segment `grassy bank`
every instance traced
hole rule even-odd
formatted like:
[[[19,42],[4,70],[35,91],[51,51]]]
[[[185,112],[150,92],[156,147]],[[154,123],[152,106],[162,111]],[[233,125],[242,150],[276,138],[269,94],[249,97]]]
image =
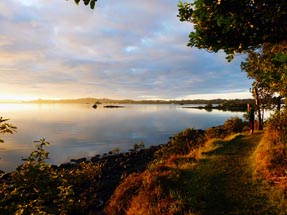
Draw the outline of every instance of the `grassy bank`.
[[[223,214],[286,214],[287,208],[284,201],[284,195],[278,187],[271,185],[261,178],[255,175],[254,165],[254,152],[263,135],[261,132],[254,135],[241,135],[233,136],[225,140],[209,140],[203,147],[193,150],[188,154],[180,156],[175,155],[166,160],[166,162],[156,167],[152,167],[141,174],[135,174],[126,179],[117,189],[109,204],[106,208],[107,214],[202,214],[208,215]]]
[[[182,215],[251,214],[258,215],[273,214],[286,214],[287,209],[286,190],[286,132],[286,119],[280,115],[279,119],[270,120],[264,132],[257,132],[252,135],[247,135],[246,123],[238,118],[231,118],[222,125],[204,130],[187,129],[177,134],[166,144],[146,149],[136,149],[133,153],[113,154],[99,158],[95,157],[89,161],[83,160],[73,164],[53,166],[45,162],[49,154],[44,147],[49,144],[45,139],[40,140],[36,150],[27,158],[25,162],[14,171],[10,173],[0,175],[0,214],[96,214],[119,215]]]
[[[254,176],[253,161],[253,153],[261,139],[263,134],[258,133],[252,136],[240,135],[229,141],[219,141],[215,142],[212,149],[205,152],[197,165],[193,168],[184,169],[186,178],[189,178],[187,185],[188,189],[191,190],[191,200],[190,204],[193,212],[196,214],[240,214],[286,214],[286,208],[282,207],[282,201],[279,190],[269,185],[263,180]]]

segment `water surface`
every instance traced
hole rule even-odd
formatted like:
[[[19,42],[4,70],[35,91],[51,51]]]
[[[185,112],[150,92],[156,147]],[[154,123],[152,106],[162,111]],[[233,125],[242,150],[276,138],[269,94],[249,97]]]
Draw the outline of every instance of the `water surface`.
[[[128,104],[123,108],[114,108],[108,109],[99,104],[98,109],[93,109],[91,104],[0,104],[0,116],[6,118],[10,118],[10,123],[18,127],[17,134],[2,136],[6,142],[0,145],[0,169],[7,171],[13,170],[18,165],[22,163],[21,158],[26,157],[35,149],[35,144],[33,141],[44,138],[52,144],[47,150],[51,153],[49,162],[55,164],[66,162],[73,158],[88,157],[105,153],[118,147],[122,152],[132,148],[134,144],[143,141],[146,147],[159,144],[166,143],[170,137],[186,128],[205,129],[212,126],[223,124],[225,120],[233,116],[237,116],[241,117],[243,113],[229,112],[225,112],[214,110],[210,112],[203,110],[188,108],[178,105],[134,105]]]

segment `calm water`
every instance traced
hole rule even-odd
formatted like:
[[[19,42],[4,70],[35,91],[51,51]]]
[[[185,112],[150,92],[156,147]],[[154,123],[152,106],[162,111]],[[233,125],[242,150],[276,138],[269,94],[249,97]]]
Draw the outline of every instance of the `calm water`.
[[[91,108],[91,104],[0,104],[0,116],[6,118],[10,118],[10,123],[18,127],[17,133],[13,135],[8,134],[3,137],[5,142],[0,145],[0,169],[7,171],[13,170],[18,165],[22,163],[21,158],[26,157],[35,149],[35,145],[34,140],[38,140],[43,137],[52,144],[47,149],[50,153],[50,163],[57,164],[69,161],[71,158],[88,157],[107,152],[118,147],[122,151],[126,151],[133,148],[133,144],[143,141],[146,147],[152,145],[156,145],[167,142],[169,137],[186,128],[205,129],[212,126],[223,124],[225,120],[233,116],[237,116],[241,117],[242,113],[216,111],[208,112],[204,110],[181,108],[184,106],[174,105],[127,105],[123,108],[111,109],[107,109],[100,106],[96,109]]]

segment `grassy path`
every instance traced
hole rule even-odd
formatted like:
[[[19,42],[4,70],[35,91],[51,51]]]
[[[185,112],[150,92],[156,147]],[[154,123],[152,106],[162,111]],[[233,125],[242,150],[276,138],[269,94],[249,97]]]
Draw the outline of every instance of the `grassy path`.
[[[270,192],[273,192],[269,186],[254,178],[252,169],[251,158],[252,153],[262,137],[262,134],[257,133],[253,135],[240,135],[230,141],[222,141],[217,143],[215,148],[209,151],[204,153],[204,155],[197,165],[191,169],[187,168],[183,176],[183,186],[192,209],[192,214],[216,215],[223,214],[265,215],[287,214],[279,208],[280,202],[275,199],[270,200]]]

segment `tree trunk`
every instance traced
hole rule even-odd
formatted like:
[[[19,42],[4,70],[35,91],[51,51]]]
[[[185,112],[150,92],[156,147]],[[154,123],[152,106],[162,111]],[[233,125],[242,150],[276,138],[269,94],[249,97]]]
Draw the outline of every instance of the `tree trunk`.
[[[281,101],[282,97],[280,96],[278,96],[277,99],[277,109],[280,113],[281,107]]]
[[[258,130],[263,130],[263,120],[261,114],[261,108],[260,99],[257,86],[258,83],[257,82],[254,84],[253,91],[254,91],[255,103],[257,111],[258,120],[259,124],[258,126]]]

